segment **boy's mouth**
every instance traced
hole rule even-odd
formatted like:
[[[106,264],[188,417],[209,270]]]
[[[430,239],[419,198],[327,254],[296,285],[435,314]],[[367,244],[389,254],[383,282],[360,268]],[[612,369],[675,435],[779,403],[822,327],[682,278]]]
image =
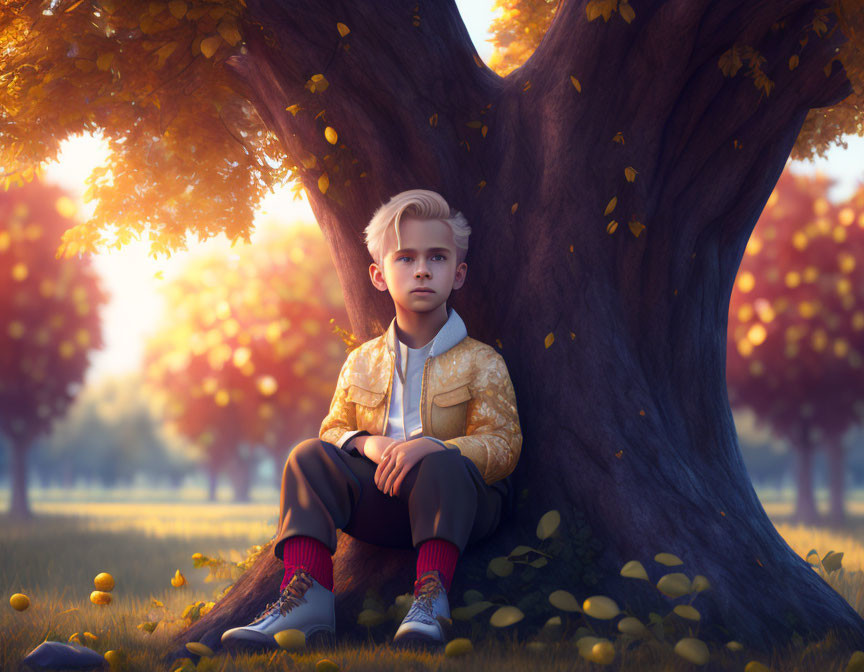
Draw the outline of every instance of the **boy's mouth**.
[[[412,290],[411,294],[412,293],[434,293],[434,290],[432,290],[428,288],[417,288],[419,289]]]

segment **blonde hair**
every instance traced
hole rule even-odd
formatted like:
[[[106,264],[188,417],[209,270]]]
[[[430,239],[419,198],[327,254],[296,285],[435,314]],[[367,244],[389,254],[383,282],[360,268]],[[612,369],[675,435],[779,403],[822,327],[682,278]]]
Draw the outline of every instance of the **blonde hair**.
[[[441,195],[433,191],[421,189],[412,189],[397,194],[376,210],[365,230],[365,241],[370,254],[376,263],[382,265],[386,233],[392,223],[394,227],[397,239],[397,249],[401,248],[401,238],[399,224],[404,213],[420,220],[437,220],[449,225],[453,231],[454,243],[457,249],[457,265],[466,259],[468,248],[468,240],[472,230],[463,214],[451,208]]]

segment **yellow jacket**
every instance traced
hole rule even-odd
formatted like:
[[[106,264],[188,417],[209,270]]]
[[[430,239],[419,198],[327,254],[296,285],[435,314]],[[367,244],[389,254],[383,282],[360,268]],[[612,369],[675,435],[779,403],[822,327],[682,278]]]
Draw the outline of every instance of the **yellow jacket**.
[[[488,485],[506,477],[514,470],[520,455],[522,438],[514,391],[504,359],[494,348],[468,336],[462,321],[451,307],[452,317],[437,336],[423,367],[421,387],[420,414],[423,436],[444,440],[446,447],[457,449],[474,463]],[[342,367],[329,411],[320,428],[319,439],[341,446],[349,437],[346,432],[368,431],[371,435],[385,435],[395,366],[397,341],[394,317],[385,333],[362,344],[351,351]]]

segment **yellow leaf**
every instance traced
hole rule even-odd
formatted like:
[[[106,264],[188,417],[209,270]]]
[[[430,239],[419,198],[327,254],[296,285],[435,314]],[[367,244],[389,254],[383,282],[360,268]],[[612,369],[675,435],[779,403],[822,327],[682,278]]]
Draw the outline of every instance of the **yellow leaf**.
[[[113,60],[114,56],[113,52],[106,52],[99,55],[96,62],[98,70],[104,71],[108,70]]]
[[[160,270],[155,273],[153,277],[155,278],[153,279],[162,280],[163,278],[163,271]]]
[[[570,77],[570,81],[577,91],[581,93],[581,84],[577,78],[575,76],[571,75]]]
[[[488,130],[488,126],[484,125],[481,128],[481,136],[485,138],[487,134]]]
[[[222,41],[222,36],[216,35],[207,38],[201,41],[200,48],[203,55],[207,58],[212,57],[216,52]]]
[[[322,194],[326,193],[329,187],[329,177],[325,171],[318,179],[318,187]]]
[[[572,253],[574,252],[574,246],[571,244],[569,247],[569,252]]]
[[[523,92],[524,92],[530,89],[531,85],[531,81],[529,80],[527,80],[523,86]]]
[[[619,11],[622,17],[629,25],[635,17],[635,12],[632,7],[629,3],[622,3],[619,7]]]
[[[338,135],[336,130],[329,126],[325,128],[325,137],[330,144],[335,144],[338,139]]]
[[[620,131],[615,134],[612,140],[613,142],[617,142],[621,144],[625,144],[622,132]]]
[[[319,73],[311,76],[309,80],[306,81],[305,87],[313,93],[317,93],[322,92],[328,88],[329,84],[324,75]]]
[[[634,236],[638,238],[640,234],[645,228],[643,224],[637,220],[633,220],[629,222],[629,227]]]
[[[296,116],[297,112],[301,109],[299,105],[298,104],[294,104],[285,108],[285,110],[291,112],[293,116]]]
[[[168,3],[168,7],[170,12],[174,18],[179,19],[183,18],[186,14],[187,8],[186,2],[183,0],[172,0]]]
[[[217,30],[222,37],[229,45],[234,46],[242,39],[242,37],[233,19],[228,19],[221,22],[217,29]]]
[[[485,180],[481,180],[478,184],[478,191],[482,189],[486,186],[487,182]]]
[[[611,220],[608,224],[606,228],[608,234],[610,234],[610,235],[614,233],[618,226],[618,222],[615,220]]]
[[[632,166],[625,167],[625,177],[628,182],[634,183],[637,172]]]
[[[518,202],[516,202],[511,206],[511,210],[510,208],[511,215],[515,214],[518,208]]]
[[[176,48],[178,43],[174,41],[164,45],[154,53],[157,55],[158,61],[156,67],[161,68],[164,64],[165,60],[171,55]]]
[[[546,335],[546,336],[544,340],[544,344],[547,349],[554,343],[554,334],[555,333],[551,332]]]
[[[790,70],[794,70],[799,64],[799,57],[797,54],[793,55],[789,58],[789,68]]]
[[[612,198],[607,205],[604,212],[604,216],[610,214],[615,208],[617,204],[617,197],[612,197]]]
[[[341,22],[337,22],[337,29],[341,37],[344,37],[351,32],[350,31],[349,27],[345,24]]]
[[[429,119],[430,126],[432,127],[436,127],[438,123],[438,117],[437,113],[434,113]]]
[[[596,0],[593,0],[587,4],[586,8],[586,12],[587,18],[589,22],[594,20],[602,15],[602,3]]]
[[[725,77],[733,77],[743,65],[738,50],[738,44],[732,44],[734,45],[721,55],[718,61],[718,65]]]

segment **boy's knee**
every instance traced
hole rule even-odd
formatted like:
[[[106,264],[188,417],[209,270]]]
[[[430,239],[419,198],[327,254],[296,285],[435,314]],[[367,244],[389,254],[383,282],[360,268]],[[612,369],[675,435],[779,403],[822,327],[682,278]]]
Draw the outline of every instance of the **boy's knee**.
[[[296,445],[290,452],[286,461],[285,470],[287,470],[291,461],[306,461],[310,459],[319,459],[326,450],[323,445],[323,441],[319,438],[311,438],[303,441]]]
[[[453,477],[456,469],[461,465],[461,453],[454,450],[442,450],[429,453],[422,458],[420,463],[421,471],[444,475],[448,477]]]

